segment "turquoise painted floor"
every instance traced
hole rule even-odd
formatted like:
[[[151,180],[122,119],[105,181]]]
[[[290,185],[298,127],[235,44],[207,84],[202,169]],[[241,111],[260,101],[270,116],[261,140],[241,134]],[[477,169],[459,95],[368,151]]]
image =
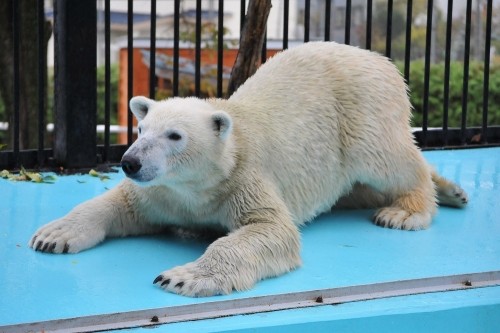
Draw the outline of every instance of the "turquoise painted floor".
[[[123,173],[110,173],[108,181],[86,175],[59,176],[53,184],[41,184],[0,180],[0,333],[8,325],[87,316],[232,300],[376,283],[482,272],[500,271],[500,147],[449,151],[424,152],[425,157],[442,175],[459,183],[469,193],[470,205],[464,210],[440,207],[431,227],[426,231],[409,232],[380,228],[369,222],[373,211],[338,211],[321,216],[302,230],[302,247],[303,267],[287,275],[259,282],[254,289],[226,296],[194,299],[167,293],[151,284],[153,280],[162,270],[192,261],[202,254],[208,244],[190,240],[178,240],[168,236],[111,239],[95,248],[78,254],[56,255],[34,252],[26,246],[29,238],[38,227],[65,214],[77,204],[106,191],[124,178]],[[473,328],[483,328],[486,333],[500,328],[500,286],[457,291],[388,298],[329,306],[279,311],[249,315],[160,325],[155,331],[181,332],[252,331],[257,328],[261,331],[301,332],[307,329],[328,331],[333,328],[356,332],[378,327],[409,327],[401,331],[436,331],[446,323],[457,331],[469,332]]]

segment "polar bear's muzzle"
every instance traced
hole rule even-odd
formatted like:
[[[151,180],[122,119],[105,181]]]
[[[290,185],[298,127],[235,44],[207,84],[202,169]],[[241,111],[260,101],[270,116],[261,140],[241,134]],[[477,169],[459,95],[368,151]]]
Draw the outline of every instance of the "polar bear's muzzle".
[[[142,186],[150,186],[152,181],[156,179],[161,172],[160,171],[163,156],[161,146],[157,145],[158,141],[156,141],[143,137],[134,142],[124,154],[121,161],[121,167],[127,177]]]
[[[121,166],[127,177],[134,178],[137,174],[141,168],[142,166],[141,162],[137,158],[130,156],[124,155],[121,161]]]
[[[145,183],[151,182],[155,178],[156,172],[156,168],[152,167],[143,166],[140,159],[133,155],[129,154],[125,154],[122,159],[121,164],[122,169],[127,177],[142,185],[148,185]]]

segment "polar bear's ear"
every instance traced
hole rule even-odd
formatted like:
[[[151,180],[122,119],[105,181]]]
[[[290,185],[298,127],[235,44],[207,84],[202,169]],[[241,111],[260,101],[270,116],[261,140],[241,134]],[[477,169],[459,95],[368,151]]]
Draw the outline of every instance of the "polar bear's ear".
[[[227,139],[232,130],[232,120],[230,116],[226,112],[222,111],[217,111],[212,114],[213,127],[214,129],[218,134],[217,135],[223,140]]]
[[[154,100],[147,98],[143,96],[136,96],[138,97],[133,97],[130,101],[130,108],[132,112],[139,121],[143,119],[147,114],[151,106],[156,103]]]

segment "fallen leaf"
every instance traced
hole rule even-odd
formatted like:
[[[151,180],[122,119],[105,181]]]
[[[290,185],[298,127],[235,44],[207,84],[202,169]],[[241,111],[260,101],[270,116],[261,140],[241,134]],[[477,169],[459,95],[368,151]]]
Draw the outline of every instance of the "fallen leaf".
[[[110,179],[110,177],[106,175],[99,173],[93,169],[92,168],[89,172],[89,175],[94,177],[98,177],[101,181],[106,181],[104,180]]]
[[[480,143],[481,141],[481,133],[479,133],[475,135],[471,138],[471,142],[474,143]]]
[[[39,183],[43,182],[43,178],[41,174],[37,173],[33,173],[29,172],[30,173],[26,173],[26,176],[33,182]]]
[[[47,175],[43,177],[43,182],[46,183],[54,183],[57,179],[58,178],[54,175]]]
[[[2,170],[0,173],[0,177],[3,178],[7,179],[11,175],[9,171],[7,170]]]
[[[22,165],[19,174],[14,174],[8,171],[9,170],[4,170],[0,172],[0,177],[6,179],[13,181],[29,181],[39,183],[54,183],[57,178],[53,175],[44,175],[40,173],[27,171]]]
[[[39,183],[43,182],[43,178],[41,174],[39,173],[33,172],[29,172],[23,167],[21,167],[20,175],[25,177],[27,181],[28,180],[29,180],[33,182]]]

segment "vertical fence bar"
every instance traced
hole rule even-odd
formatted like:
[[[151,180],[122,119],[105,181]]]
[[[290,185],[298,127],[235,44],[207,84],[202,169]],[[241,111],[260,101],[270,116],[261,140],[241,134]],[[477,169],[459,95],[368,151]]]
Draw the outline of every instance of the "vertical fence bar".
[[[325,33],[324,40],[326,41],[330,41],[330,34],[331,14],[331,0],[326,0],[325,3],[325,28],[324,35]]]
[[[367,0],[367,8],[366,27],[366,46],[365,46],[367,50],[371,50],[372,28],[372,21],[373,15],[372,13],[373,9],[373,5],[372,0]]]
[[[179,96],[179,57],[180,27],[180,4],[181,0],[174,0],[174,37],[173,60],[173,96]]]
[[[483,87],[483,105],[482,124],[482,128],[481,143],[486,144],[488,141],[488,107],[489,85],[490,56],[491,40],[492,13],[492,0],[487,1],[486,21],[485,44],[484,66]]]
[[[133,140],[133,116],[128,102],[130,101],[133,96],[133,67],[134,57],[133,53],[134,49],[133,42],[133,0],[128,0],[127,19],[127,106],[128,110],[127,117],[127,145],[130,146]]]
[[[218,5],[218,28],[217,43],[218,41],[217,49],[218,47],[217,56],[217,97],[222,97],[223,93],[223,72],[224,68],[223,63],[224,39],[224,0],[219,0]]]
[[[385,55],[390,58],[391,57],[392,37],[392,26],[393,6],[393,0],[388,0],[387,18],[386,37],[386,46]]]
[[[43,155],[44,147],[45,121],[46,91],[46,69],[47,67],[45,41],[45,22],[44,1],[37,1],[37,21],[38,26],[37,30],[38,58],[38,131],[38,153],[37,155],[38,163],[39,168],[44,165],[44,153]]]
[[[310,36],[310,0],[305,0],[304,17],[304,43],[309,42]]]
[[[219,0],[218,24],[217,33],[217,97],[222,97],[223,93],[222,88],[223,90],[224,70],[224,0]]]
[[[19,126],[20,120],[20,55],[20,25],[19,0],[12,0],[13,16],[13,21],[12,25],[13,31],[13,92],[14,123],[13,130],[13,150],[14,166],[19,167],[19,159],[20,141],[19,143],[20,130]]]
[[[201,7],[202,1],[200,0],[196,0],[196,13],[195,36],[195,96],[199,97],[201,92],[201,43],[202,13]]]
[[[449,110],[449,101],[450,79],[450,73],[451,43],[452,31],[453,9],[453,0],[449,0],[447,8],[446,37],[445,48],[445,56],[444,79],[443,112],[443,145],[446,146],[448,145],[448,132]]]
[[[150,65],[149,72],[149,96],[151,99],[155,99],[156,83],[156,0],[151,0],[150,21],[150,57],[149,61]]]
[[[348,45],[350,44],[351,16],[351,0],[346,0],[346,4],[345,21],[345,35],[344,42],[347,46]]]
[[[282,0],[284,1],[284,5],[283,22],[283,48],[284,50],[288,48],[288,35],[289,7],[289,0]]]
[[[91,0],[70,2],[65,0],[55,0],[54,26],[55,64],[55,128],[54,159],[60,164],[68,168],[82,168],[95,166],[97,161],[96,111],[97,107],[96,74],[97,33],[96,2]],[[82,50],[87,53],[82,58]]]
[[[460,142],[463,146],[466,142],[466,136],[467,114],[468,91],[469,83],[468,85],[469,77],[469,69],[470,47],[471,25],[472,4],[472,0],[467,0],[466,16],[465,35],[464,58],[463,77],[462,100],[461,128],[461,135]]]
[[[111,85],[110,83],[111,79],[110,70],[111,72],[110,63],[110,0],[105,0],[104,18],[105,50],[105,89],[104,93],[105,105],[105,120],[104,143],[103,158],[103,162],[107,162],[109,159],[110,137],[110,107]]]
[[[426,35],[425,59],[424,72],[424,94],[423,99],[422,132],[422,145],[423,147],[427,146],[428,113],[429,91],[430,80],[431,46],[432,21],[433,11],[433,0],[428,0],[427,12]]]
[[[406,29],[405,34],[405,50],[404,77],[408,86],[410,82],[410,72],[411,50],[411,40],[412,18],[412,14],[413,2],[412,0],[408,0],[407,3]]]

